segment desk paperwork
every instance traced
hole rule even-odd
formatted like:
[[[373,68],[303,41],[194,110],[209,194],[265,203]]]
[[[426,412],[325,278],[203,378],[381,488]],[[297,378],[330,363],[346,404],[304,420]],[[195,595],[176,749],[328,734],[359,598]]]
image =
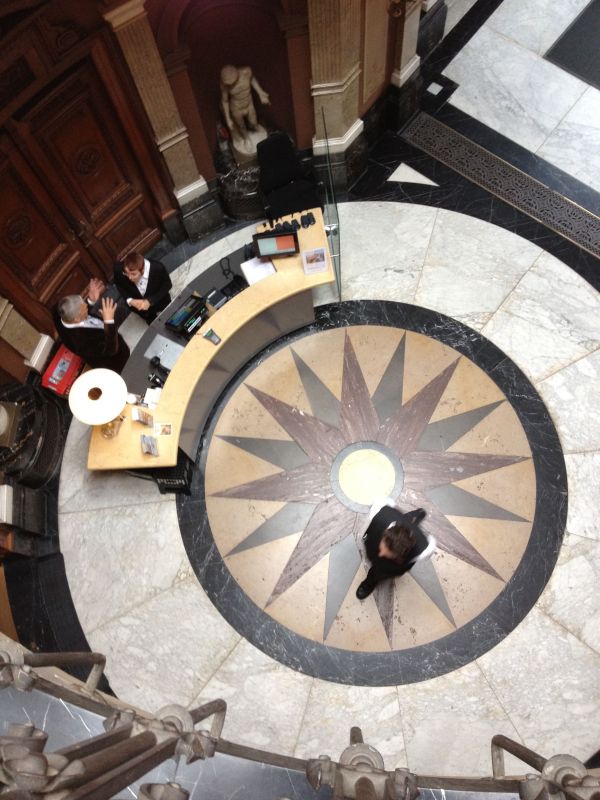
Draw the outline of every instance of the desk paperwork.
[[[256,257],[241,263],[240,267],[249,285],[256,283],[261,280],[276,272],[275,268],[271,260],[262,258]]]

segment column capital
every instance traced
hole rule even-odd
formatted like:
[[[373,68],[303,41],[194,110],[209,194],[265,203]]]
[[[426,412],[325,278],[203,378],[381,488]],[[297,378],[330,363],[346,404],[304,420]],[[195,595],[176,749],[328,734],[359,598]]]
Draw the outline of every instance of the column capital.
[[[115,31],[142,17],[146,16],[145,4],[145,0],[126,0],[118,6],[114,5],[104,12],[103,16],[105,20],[109,22]]]
[[[315,97],[321,95],[329,95],[346,92],[346,91],[353,81],[357,80],[360,74],[361,70],[360,62],[357,62],[340,80],[321,83],[311,82],[311,94]]]

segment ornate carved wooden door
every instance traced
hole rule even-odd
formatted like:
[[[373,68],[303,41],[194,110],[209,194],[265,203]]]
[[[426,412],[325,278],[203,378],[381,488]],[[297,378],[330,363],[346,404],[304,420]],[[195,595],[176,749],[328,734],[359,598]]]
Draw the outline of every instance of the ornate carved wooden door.
[[[69,224],[59,208],[14,144],[6,135],[0,138],[0,290],[38,330],[52,334],[54,327],[49,309],[63,294],[78,293],[92,276],[102,277],[102,271],[78,239],[69,233]]]
[[[160,231],[141,167],[138,163],[115,111],[92,64],[80,67],[40,100],[14,117],[11,126],[11,141],[6,137],[0,144],[7,158],[0,167],[3,172],[0,192],[0,294],[4,291],[27,317],[41,330],[52,330],[48,309],[65,293],[80,291],[92,275],[111,277],[114,263],[132,249],[144,250],[160,239]],[[27,299],[36,308],[29,313],[23,302]]]
[[[111,273],[114,261],[133,249],[146,249],[161,237],[140,166],[136,161],[120,123],[93,66],[89,64],[80,68],[32,110],[22,116],[18,127],[28,149],[55,191],[60,204],[71,219],[74,233],[107,274]]]

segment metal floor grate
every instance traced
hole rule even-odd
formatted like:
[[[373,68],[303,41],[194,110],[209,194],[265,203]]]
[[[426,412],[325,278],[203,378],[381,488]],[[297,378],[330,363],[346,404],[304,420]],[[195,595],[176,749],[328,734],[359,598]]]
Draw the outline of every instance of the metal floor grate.
[[[600,218],[498,157],[463,136],[448,126],[422,111],[401,133],[402,138],[476,184],[553,230],[595,256],[600,256]]]

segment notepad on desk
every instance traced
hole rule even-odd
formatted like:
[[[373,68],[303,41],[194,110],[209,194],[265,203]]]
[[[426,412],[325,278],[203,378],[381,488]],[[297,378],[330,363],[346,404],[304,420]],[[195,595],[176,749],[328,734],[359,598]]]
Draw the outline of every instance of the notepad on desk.
[[[241,263],[240,267],[245,278],[249,285],[251,285],[275,273],[275,268],[271,260],[262,258],[255,257],[251,259]]]

